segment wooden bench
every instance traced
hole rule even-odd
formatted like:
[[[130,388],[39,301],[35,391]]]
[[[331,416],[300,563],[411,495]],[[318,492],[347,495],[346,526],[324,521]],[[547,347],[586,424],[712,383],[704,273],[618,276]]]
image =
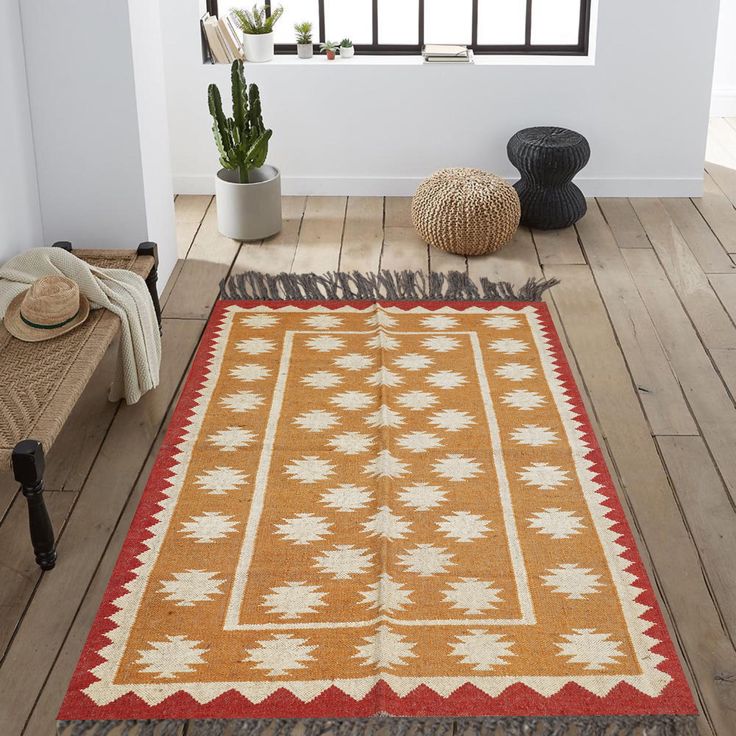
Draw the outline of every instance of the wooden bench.
[[[43,498],[44,484],[45,453],[50,449],[74,406],[119,330],[120,324],[118,317],[106,309],[95,309],[83,324],[66,334],[44,342],[28,343],[13,338],[0,323],[0,469],[11,468],[28,505],[30,533],[36,561],[43,570],[51,570],[56,563],[55,535]],[[145,279],[161,327],[161,315],[156,285],[158,260],[156,243],[147,242],[139,245],[138,250],[73,250],[75,255],[92,265],[104,268],[121,268],[135,272]],[[71,242],[60,242],[53,245],[72,252]]]

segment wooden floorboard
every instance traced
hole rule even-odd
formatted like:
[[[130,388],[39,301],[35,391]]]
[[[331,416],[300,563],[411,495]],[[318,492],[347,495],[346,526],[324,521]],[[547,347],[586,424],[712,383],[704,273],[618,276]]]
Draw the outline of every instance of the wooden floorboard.
[[[387,225],[385,229],[383,249],[380,264],[381,270],[410,270],[429,271],[429,257],[428,246],[418,236],[412,227]]]
[[[687,664],[695,680],[705,713],[703,730],[711,723],[725,734],[736,728],[736,712],[732,708],[736,685],[725,694],[712,675],[719,670],[731,671],[736,664],[736,653],[722,628],[719,615],[713,604],[695,545],[689,542],[686,530],[643,412],[594,281],[588,269],[583,266],[557,266],[544,271],[549,275],[560,278],[561,282],[554,290],[553,297],[592,402],[595,414],[622,485],[623,500],[631,513],[634,528],[642,540],[640,552],[651,560],[651,571],[671,620]]]
[[[144,467],[139,476],[134,488],[125,505],[87,591],[82,604],[73,621],[45,682],[34,705],[24,732],[26,736],[52,733],[59,704],[62,700],[105,590],[153,465],[175,406],[175,402],[183,386],[183,380],[168,410],[166,417],[154,441]]]
[[[213,200],[213,196],[187,195],[179,195],[175,201],[177,255],[181,260],[186,258],[206,212]]]
[[[653,433],[666,435],[697,434],[697,427],[648,312],[625,262],[618,244],[595,202],[591,200],[587,214],[577,226],[588,260],[633,379],[633,385],[639,396]]]
[[[704,192],[702,198],[693,198],[692,201],[709,227],[713,232],[725,250],[730,254],[736,253],[736,210],[734,206],[711,176],[706,172],[704,180]]]
[[[705,169],[731,203],[736,206],[736,131],[725,119],[713,119],[710,123],[707,144]]]
[[[25,501],[8,473],[0,474],[0,726],[2,736],[53,736],[55,715],[132,518],[196,345],[217,297],[221,278],[252,269],[263,273],[396,270],[442,271],[466,270],[472,278],[521,284],[533,275],[562,279],[545,297],[658,597],[702,712],[699,724],[703,736],[733,736],[736,729],[736,580],[732,562],[736,553],[736,288],[736,129],[730,120],[712,121],[703,197],[688,199],[601,199],[589,201],[589,214],[574,228],[555,233],[519,229],[510,243],[496,254],[468,259],[429,248],[415,233],[409,197],[284,197],[282,232],[262,242],[242,244],[219,235],[213,198],[180,195],[175,201],[179,260],[161,298],[165,314],[163,385],[132,408],[105,400],[117,357],[111,348],[49,455],[48,502],[59,539],[59,566],[42,575],[33,564],[25,518]]]
[[[163,310],[164,317],[183,319],[207,319],[219,294],[219,282],[228,275],[240,247],[240,243],[218,233],[216,204],[214,201],[209,207],[191,246],[188,256],[182,266],[170,295]]]
[[[384,215],[384,200],[380,197],[352,197],[348,199],[339,265],[340,271],[347,271],[376,272],[379,267],[383,243]]]
[[[281,232],[267,239],[261,243],[243,243],[232,268],[233,274],[254,271],[272,275],[284,272],[290,272],[296,252],[306,204],[306,197],[285,197],[283,201],[283,226]]]
[[[599,198],[597,202],[620,248],[650,248],[651,244],[628,198]]]
[[[293,273],[323,273],[338,270],[347,201],[347,197],[307,197],[307,201],[296,251],[292,267]]]
[[[723,308],[690,246],[660,200],[642,200],[634,201],[634,207],[652,243],[657,256],[666,274],[697,330],[701,340],[707,348],[722,349],[736,349],[736,327]],[[644,251],[642,259],[651,258],[652,253]],[[639,258],[635,252],[629,256],[633,259]]]
[[[665,209],[703,271],[708,274],[731,273],[736,272],[736,266],[708,224],[690,199],[671,198],[660,200]]]
[[[577,233],[574,226],[560,230],[533,230],[533,237],[537,250],[540,262],[544,265],[565,264],[585,264],[585,258],[578,241]]]
[[[385,225],[388,227],[412,227],[412,222],[410,210],[411,208],[411,197],[385,197]]]
[[[713,462],[708,449],[700,436],[686,437],[658,437],[657,441],[685,520],[689,534],[698,551],[702,565],[706,571],[715,602],[727,628],[732,641],[736,641],[736,571],[730,551],[736,550],[736,511],[722,480]]]
[[[3,523],[3,533],[0,537],[0,617],[0,661],[5,654],[26,607],[38,583],[43,575],[35,562],[30,541],[27,520],[27,506],[25,498],[19,494],[15,498]],[[77,492],[51,492],[46,494],[46,503],[56,535],[57,543],[63,531],[65,523],[77,497]]]
[[[725,480],[732,498],[736,499],[736,409],[719,375],[701,342],[696,331],[654,253],[642,250],[628,250],[624,255],[638,288],[655,325],[661,341],[679,380],[700,430]]]
[[[175,319],[164,322],[163,351],[167,358],[162,365],[161,383],[156,390],[145,395],[138,404],[121,406],[106,437],[96,462],[85,484],[59,544],[59,563],[53,574],[44,574],[0,668],[0,722],[9,734],[20,733],[59,651],[126,502],[138,479],[186,367],[200,337],[203,327],[203,321]]]

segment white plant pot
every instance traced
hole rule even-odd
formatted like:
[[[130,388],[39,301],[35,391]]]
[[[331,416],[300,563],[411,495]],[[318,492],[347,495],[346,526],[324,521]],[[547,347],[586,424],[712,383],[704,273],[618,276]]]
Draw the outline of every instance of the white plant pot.
[[[353,58],[355,51],[354,47],[340,47],[339,51],[341,58]]]
[[[260,240],[280,232],[282,225],[281,196],[281,182],[279,169],[266,165],[250,172],[250,182],[244,184],[239,182],[238,170],[221,169],[216,175],[216,200],[219,233],[236,240]]]
[[[309,59],[313,57],[314,49],[313,44],[297,44],[297,52],[298,58],[303,59]]]
[[[265,34],[243,34],[245,55],[246,62],[264,62],[271,61],[274,56],[274,34],[272,32]]]

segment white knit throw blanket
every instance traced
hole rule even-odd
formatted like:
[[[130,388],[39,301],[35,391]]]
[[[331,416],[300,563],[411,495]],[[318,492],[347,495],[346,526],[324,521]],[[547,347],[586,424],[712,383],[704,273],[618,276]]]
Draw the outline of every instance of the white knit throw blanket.
[[[143,394],[158,385],[161,355],[161,341],[154,308],[144,279],[131,271],[120,269],[104,269],[93,267],[62,248],[34,248],[17,255],[0,268],[0,317],[4,315],[11,300],[39,278],[49,275],[65,276],[78,284],[81,294],[87,297],[92,308],[106,308],[118,316],[121,323],[121,334],[117,376],[110,390],[110,401],[116,401],[124,397],[128,405],[137,402]]]

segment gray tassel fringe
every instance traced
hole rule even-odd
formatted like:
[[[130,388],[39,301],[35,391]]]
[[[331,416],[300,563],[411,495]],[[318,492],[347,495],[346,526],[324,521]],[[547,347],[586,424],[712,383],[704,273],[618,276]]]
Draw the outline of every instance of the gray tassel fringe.
[[[331,272],[323,274],[307,273],[298,274],[286,273],[272,275],[251,271],[231,276],[220,284],[220,298],[231,300],[382,300],[393,301],[514,301],[531,302],[540,301],[544,291],[558,283],[557,279],[529,279],[523,286],[516,288],[507,282],[493,282],[482,276],[477,284],[466,273],[455,271],[445,273],[404,270],[400,271],[383,270],[378,272]]]
[[[183,721],[67,721],[58,723],[58,736],[105,736],[115,730],[115,736],[380,736],[480,736],[634,736],[639,733],[648,736],[699,736],[695,716],[678,716],[657,715],[653,716],[527,717],[494,717],[463,719],[443,718],[439,719],[387,718],[332,720],[323,719],[261,720],[216,719]]]

